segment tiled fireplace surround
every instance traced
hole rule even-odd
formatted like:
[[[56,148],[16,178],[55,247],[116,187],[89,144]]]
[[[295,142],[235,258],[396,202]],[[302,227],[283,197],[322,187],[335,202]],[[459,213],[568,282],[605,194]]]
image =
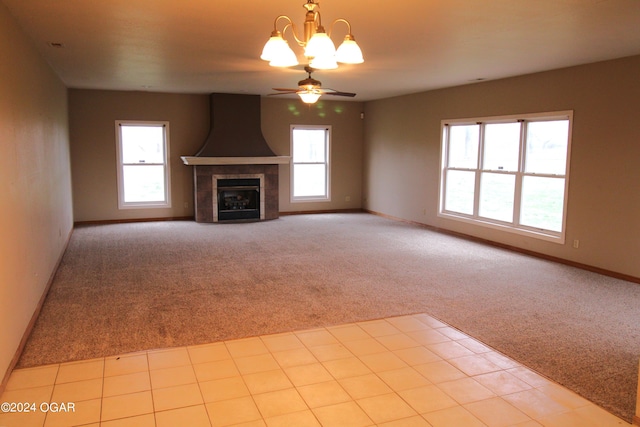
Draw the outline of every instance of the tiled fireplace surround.
[[[261,179],[261,220],[277,219],[279,215],[278,180],[278,172],[279,166],[275,164],[240,164],[236,165],[194,165],[195,206],[195,222],[218,222],[217,213],[217,192],[215,188],[214,179],[225,178],[239,178],[243,177],[254,178],[258,175]]]

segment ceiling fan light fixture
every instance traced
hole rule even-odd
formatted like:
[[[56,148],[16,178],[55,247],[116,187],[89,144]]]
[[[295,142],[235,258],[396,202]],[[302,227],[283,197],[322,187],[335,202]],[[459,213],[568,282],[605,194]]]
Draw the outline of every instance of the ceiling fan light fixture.
[[[363,54],[359,46],[351,34],[348,34],[345,38],[342,44],[338,48],[335,57],[337,62],[349,64],[359,64],[364,62]]]
[[[297,92],[298,95],[304,103],[310,104],[314,104],[320,98],[321,94],[321,92],[314,90],[307,90],[305,91],[301,91]]]

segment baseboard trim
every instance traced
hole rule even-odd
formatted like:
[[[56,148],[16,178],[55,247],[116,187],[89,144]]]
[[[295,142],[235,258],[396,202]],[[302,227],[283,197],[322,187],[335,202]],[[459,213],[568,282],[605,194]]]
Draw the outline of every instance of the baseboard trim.
[[[636,415],[635,415],[632,421],[633,425],[640,426],[640,416]]]
[[[100,220],[80,221],[74,222],[74,226],[100,225],[115,224],[126,223],[145,222],[168,221],[182,221],[186,220],[193,221],[195,217],[191,216],[187,216],[185,217],[171,217],[149,218],[143,218],[121,219]]]
[[[497,247],[551,261],[600,274],[606,276],[631,282],[640,284],[640,277],[633,276],[581,263],[576,262],[553,256],[489,240],[470,235],[441,228],[401,218],[370,210],[365,209],[362,211],[389,219],[406,223],[422,227],[434,231]]]
[[[339,213],[361,213],[365,212],[363,209],[358,208],[354,209],[342,209],[324,210],[302,211],[291,211],[279,212],[279,216],[301,215],[310,214],[316,214]]]
[[[61,263],[70,241],[73,231],[73,227],[68,234],[63,248],[59,255],[54,267],[51,273],[47,283],[29,322],[24,332],[18,347],[6,371],[0,384],[0,396],[4,393],[11,374],[18,362],[20,358],[41,311],[47,295],[52,285],[54,278]]]

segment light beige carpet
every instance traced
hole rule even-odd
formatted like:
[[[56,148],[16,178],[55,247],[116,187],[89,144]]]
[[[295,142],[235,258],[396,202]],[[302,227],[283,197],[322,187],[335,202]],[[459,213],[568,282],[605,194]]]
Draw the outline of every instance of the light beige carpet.
[[[45,304],[18,366],[23,367],[103,356],[145,349],[194,344],[413,313],[426,312],[479,339],[520,362],[544,374],[629,421],[633,417],[640,350],[640,285],[634,284],[368,214],[289,215],[273,221],[235,224],[199,224],[189,221],[138,223],[78,227],[74,232]]]

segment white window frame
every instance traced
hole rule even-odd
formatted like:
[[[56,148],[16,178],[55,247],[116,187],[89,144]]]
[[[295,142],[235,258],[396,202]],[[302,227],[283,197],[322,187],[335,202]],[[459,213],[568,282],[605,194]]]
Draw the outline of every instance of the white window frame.
[[[171,195],[170,162],[169,121],[142,121],[116,120],[115,124],[116,134],[117,170],[118,204],[118,209],[137,209],[160,208],[171,208]],[[130,126],[146,126],[163,127],[164,145],[164,158],[162,163],[124,163],[123,160],[122,150],[121,125]],[[137,165],[141,167],[152,165],[160,165],[164,166],[164,200],[160,201],[146,201],[126,202],[124,199],[124,166],[128,165]]]
[[[331,201],[331,169],[330,165],[331,153],[331,139],[332,129],[330,125],[290,125],[290,151],[291,155],[290,172],[290,199],[292,203],[309,202],[327,202]],[[296,164],[311,164],[306,162],[294,162],[294,141],[293,139],[294,129],[313,130],[325,130],[325,162],[312,164],[323,164],[325,165],[325,195],[321,196],[294,196],[294,168]]]
[[[573,119],[573,110],[528,114],[459,119],[441,120],[441,134],[442,138],[441,153],[441,169],[439,191],[439,203],[438,216],[445,218],[532,237],[561,244],[565,243],[566,224],[568,197]],[[484,169],[483,164],[484,125],[496,123],[507,123],[515,121],[523,122],[520,138],[519,159],[518,170],[510,173],[516,176],[514,199],[514,217],[512,222],[504,222],[479,216],[480,177],[483,172],[503,172]],[[565,175],[528,173],[524,170],[526,150],[525,144],[526,132],[526,126],[528,122],[547,121],[552,120],[568,120],[568,134]],[[564,194],[561,231],[547,230],[524,225],[519,223],[519,216],[521,200],[522,181],[525,176],[564,178]],[[448,166],[449,126],[454,125],[477,125],[481,125],[477,165],[473,168],[456,168]],[[472,214],[468,215],[463,213],[445,210],[446,180],[448,170],[461,170],[475,172],[474,208]]]

